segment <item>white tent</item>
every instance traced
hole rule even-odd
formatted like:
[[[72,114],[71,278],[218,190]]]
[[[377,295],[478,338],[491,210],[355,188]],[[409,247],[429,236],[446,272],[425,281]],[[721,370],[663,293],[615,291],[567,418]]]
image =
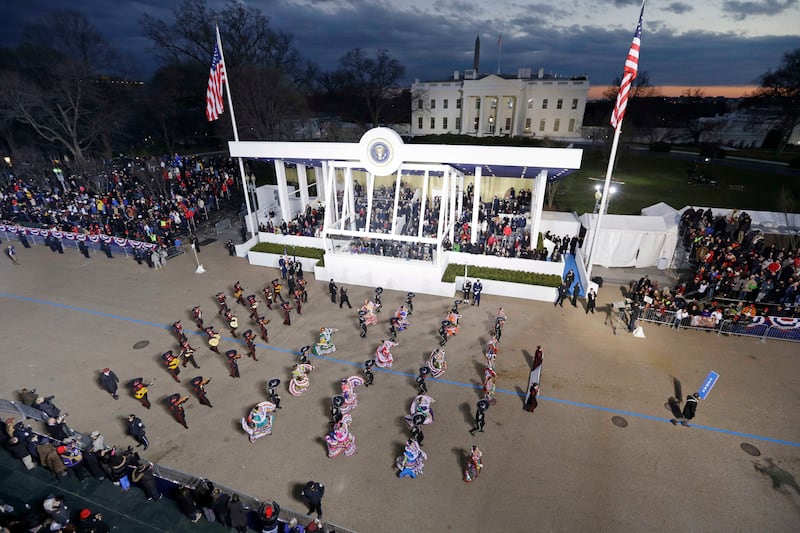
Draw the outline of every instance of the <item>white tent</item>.
[[[664,216],[604,215],[602,226],[598,235],[594,260],[594,264],[606,267],[632,267],[641,268],[657,266],[662,269],[667,267],[672,260],[678,239],[677,224],[666,220],[671,217],[668,213]],[[592,235],[597,218],[596,214],[587,213],[580,216],[581,224],[588,229],[587,235]],[[586,238],[583,250],[584,256],[588,256],[590,243]]]

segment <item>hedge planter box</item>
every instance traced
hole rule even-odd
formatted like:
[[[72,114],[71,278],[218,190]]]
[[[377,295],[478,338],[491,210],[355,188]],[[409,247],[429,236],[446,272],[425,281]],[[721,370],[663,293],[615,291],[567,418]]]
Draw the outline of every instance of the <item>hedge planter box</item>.
[[[283,254],[276,254],[260,252],[255,252],[251,250],[247,254],[247,259],[251,265],[276,268],[280,268],[279,261]],[[316,265],[319,261],[317,258],[298,257],[292,258],[302,264],[302,270],[305,272],[314,272]]]
[[[482,294],[486,294],[541,301],[551,302],[555,302],[557,297],[557,288],[534,285],[522,284],[484,279],[480,279],[483,286]],[[461,296],[461,288],[465,278],[462,276],[457,276],[455,286],[457,295]],[[476,277],[469,277],[471,282],[475,281]]]

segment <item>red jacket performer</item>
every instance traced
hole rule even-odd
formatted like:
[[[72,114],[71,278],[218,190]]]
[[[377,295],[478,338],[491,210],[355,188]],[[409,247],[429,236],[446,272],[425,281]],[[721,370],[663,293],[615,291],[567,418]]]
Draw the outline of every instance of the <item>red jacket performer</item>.
[[[195,321],[199,330],[204,330],[204,324],[202,312],[200,306],[195,306],[192,310],[192,316]]]
[[[271,321],[265,317],[259,317],[257,321],[260,329],[261,338],[266,342],[269,343],[267,324]]]
[[[213,407],[206,395],[205,385],[211,381],[211,378],[205,379],[201,376],[197,376],[190,381],[192,388],[198,399],[200,403],[209,407]]]
[[[185,411],[182,404],[188,401],[190,397],[182,397],[177,393],[168,397],[167,401],[168,401],[170,411],[178,422],[186,429],[188,428],[185,418]]]
[[[254,340],[255,337],[252,331],[248,329],[243,333],[243,337],[245,341],[249,351],[249,355],[254,361],[258,360],[256,356],[256,348]]]
[[[209,348],[216,353],[220,354],[218,347],[220,340],[220,334],[214,331],[212,327],[206,327],[204,331],[207,337]]]
[[[162,360],[167,368],[170,374],[176,382],[181,382],[178,376],[180,373],[180,360],[173,354],[172,350],[162,353]]]
[[[235,350],[228,350],[225,355],[227,357],[230,369],[230,377],[235,378],[239,378],[240,376],[238,364],[237,360],[243,357]]]
[[[234,290],[233,295],[238,303],[244,306],[246,305],[245,301],[243,297],[243,288],[238,280],[233,286]]]
[[[131,383],[132,392],[135,398],[140,401],[143,406],[147,409],[151,409],[151,404],[148,398],[148,390],[151,385],[155,382],[155,377],[152,382],[145,384],[142,377],[136,377]]]
[[[230,331],[233,337],[237,337],[236,332],[237,327],[238,329],[238,320],[236,316],[229,310],[225,315],[226,320],[228,324]]]

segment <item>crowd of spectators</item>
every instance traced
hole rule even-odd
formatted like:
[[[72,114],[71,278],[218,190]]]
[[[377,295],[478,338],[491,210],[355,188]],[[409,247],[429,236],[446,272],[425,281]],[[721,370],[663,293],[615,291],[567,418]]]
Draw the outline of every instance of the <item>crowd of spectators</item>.
[[[708,324],[717,325],[724,320],[747,323],[757,316],[800,317],[800,296],[798,272],[800,268],[800,248],[779,247],[775,244],[767,244],[761,231],[752,229],[752,220],[747,212],[733,210],[726,216],[716,215],[710,210],[688,208],[682,216],[679,229],[683,246],[692,269],[690,278],[673,289],[660,288],[646,277],[631,285],[630,298],[646,309],[652,309],[658,314],[673,312],[680,317],[677,325],[686,325],[695,316],[709,318]]]
[[[196,522],[203,518],[244,532],[248,525],[248,511],[252,510],[249,522],[261,531],[274,532],[286,525],[279,522],[280,506],[275,502],[266,502],[256,509],[249,509],[236,493],[232,496],[214,487],[212,482],[204,479],[192,486],[160,481],[154,464],[141,458],[132,446],[123,449],[108,445],[102,435],[95,431],[88,437],[72,430],[65,422],[66,414],[53,404],[54,396],[44,397],[38,396],[35,390],[23,389],[19,394],[22,403],[42,412],[47,421],[46,432],[36,432],[31,425],[13,418],[0,419],[0,446],[29,470],[41,468],[48,470],[58,485],[72,477],[80,483],[80,490],[96,491],[95,483],[110,482],[126,493],[133,487],[141,490],[148,501],[161,500],[164,494],[170,496],[187,519]],[[56,490],[42,501],[30,502],[21,508],[15,508],[0,500],[0,531],[67,531],[103,533],[111,530],[100,513],[87,509],[71,509],[71,502],[78,499],[69,486],[65,486],[63,491]],[[69,499],[59,492],[70,493]]]
[[[184,157],[176,155],[168,158],[124,161],[109,165],[108,171],[101,176],[74,176],[37,182],[21,175],[9,176],[0,191],[0,220],[25,226],[34,226],[61,231],[114,236],[149,243],[172,246],[178,234],[194,230],[196,220],[207,219],[209,210],[219,208],[220,204],[231,200],[232,188],[236,187],[235,169],[230,158]]]
[[[287,235],[313,237],[319,237],[321,233],[324,222],[325,207],[320,205],[315,207],[307,205],[304,211],[295,215],[295,217],[288,221],[282,220],[279,224],[275,224],[276,216],[274,211],[270,210],[266,222],[259,223],[259,232],[278,233],[282,235]]]

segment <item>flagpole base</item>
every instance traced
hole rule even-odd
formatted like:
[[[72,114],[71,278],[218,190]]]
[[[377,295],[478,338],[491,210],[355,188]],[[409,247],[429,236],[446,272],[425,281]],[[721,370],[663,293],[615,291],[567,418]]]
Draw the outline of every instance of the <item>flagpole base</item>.
[[[197,267],[197,268],[195,271],[196,274],[201,274],[206,272],[206,271],[201,263]]]

